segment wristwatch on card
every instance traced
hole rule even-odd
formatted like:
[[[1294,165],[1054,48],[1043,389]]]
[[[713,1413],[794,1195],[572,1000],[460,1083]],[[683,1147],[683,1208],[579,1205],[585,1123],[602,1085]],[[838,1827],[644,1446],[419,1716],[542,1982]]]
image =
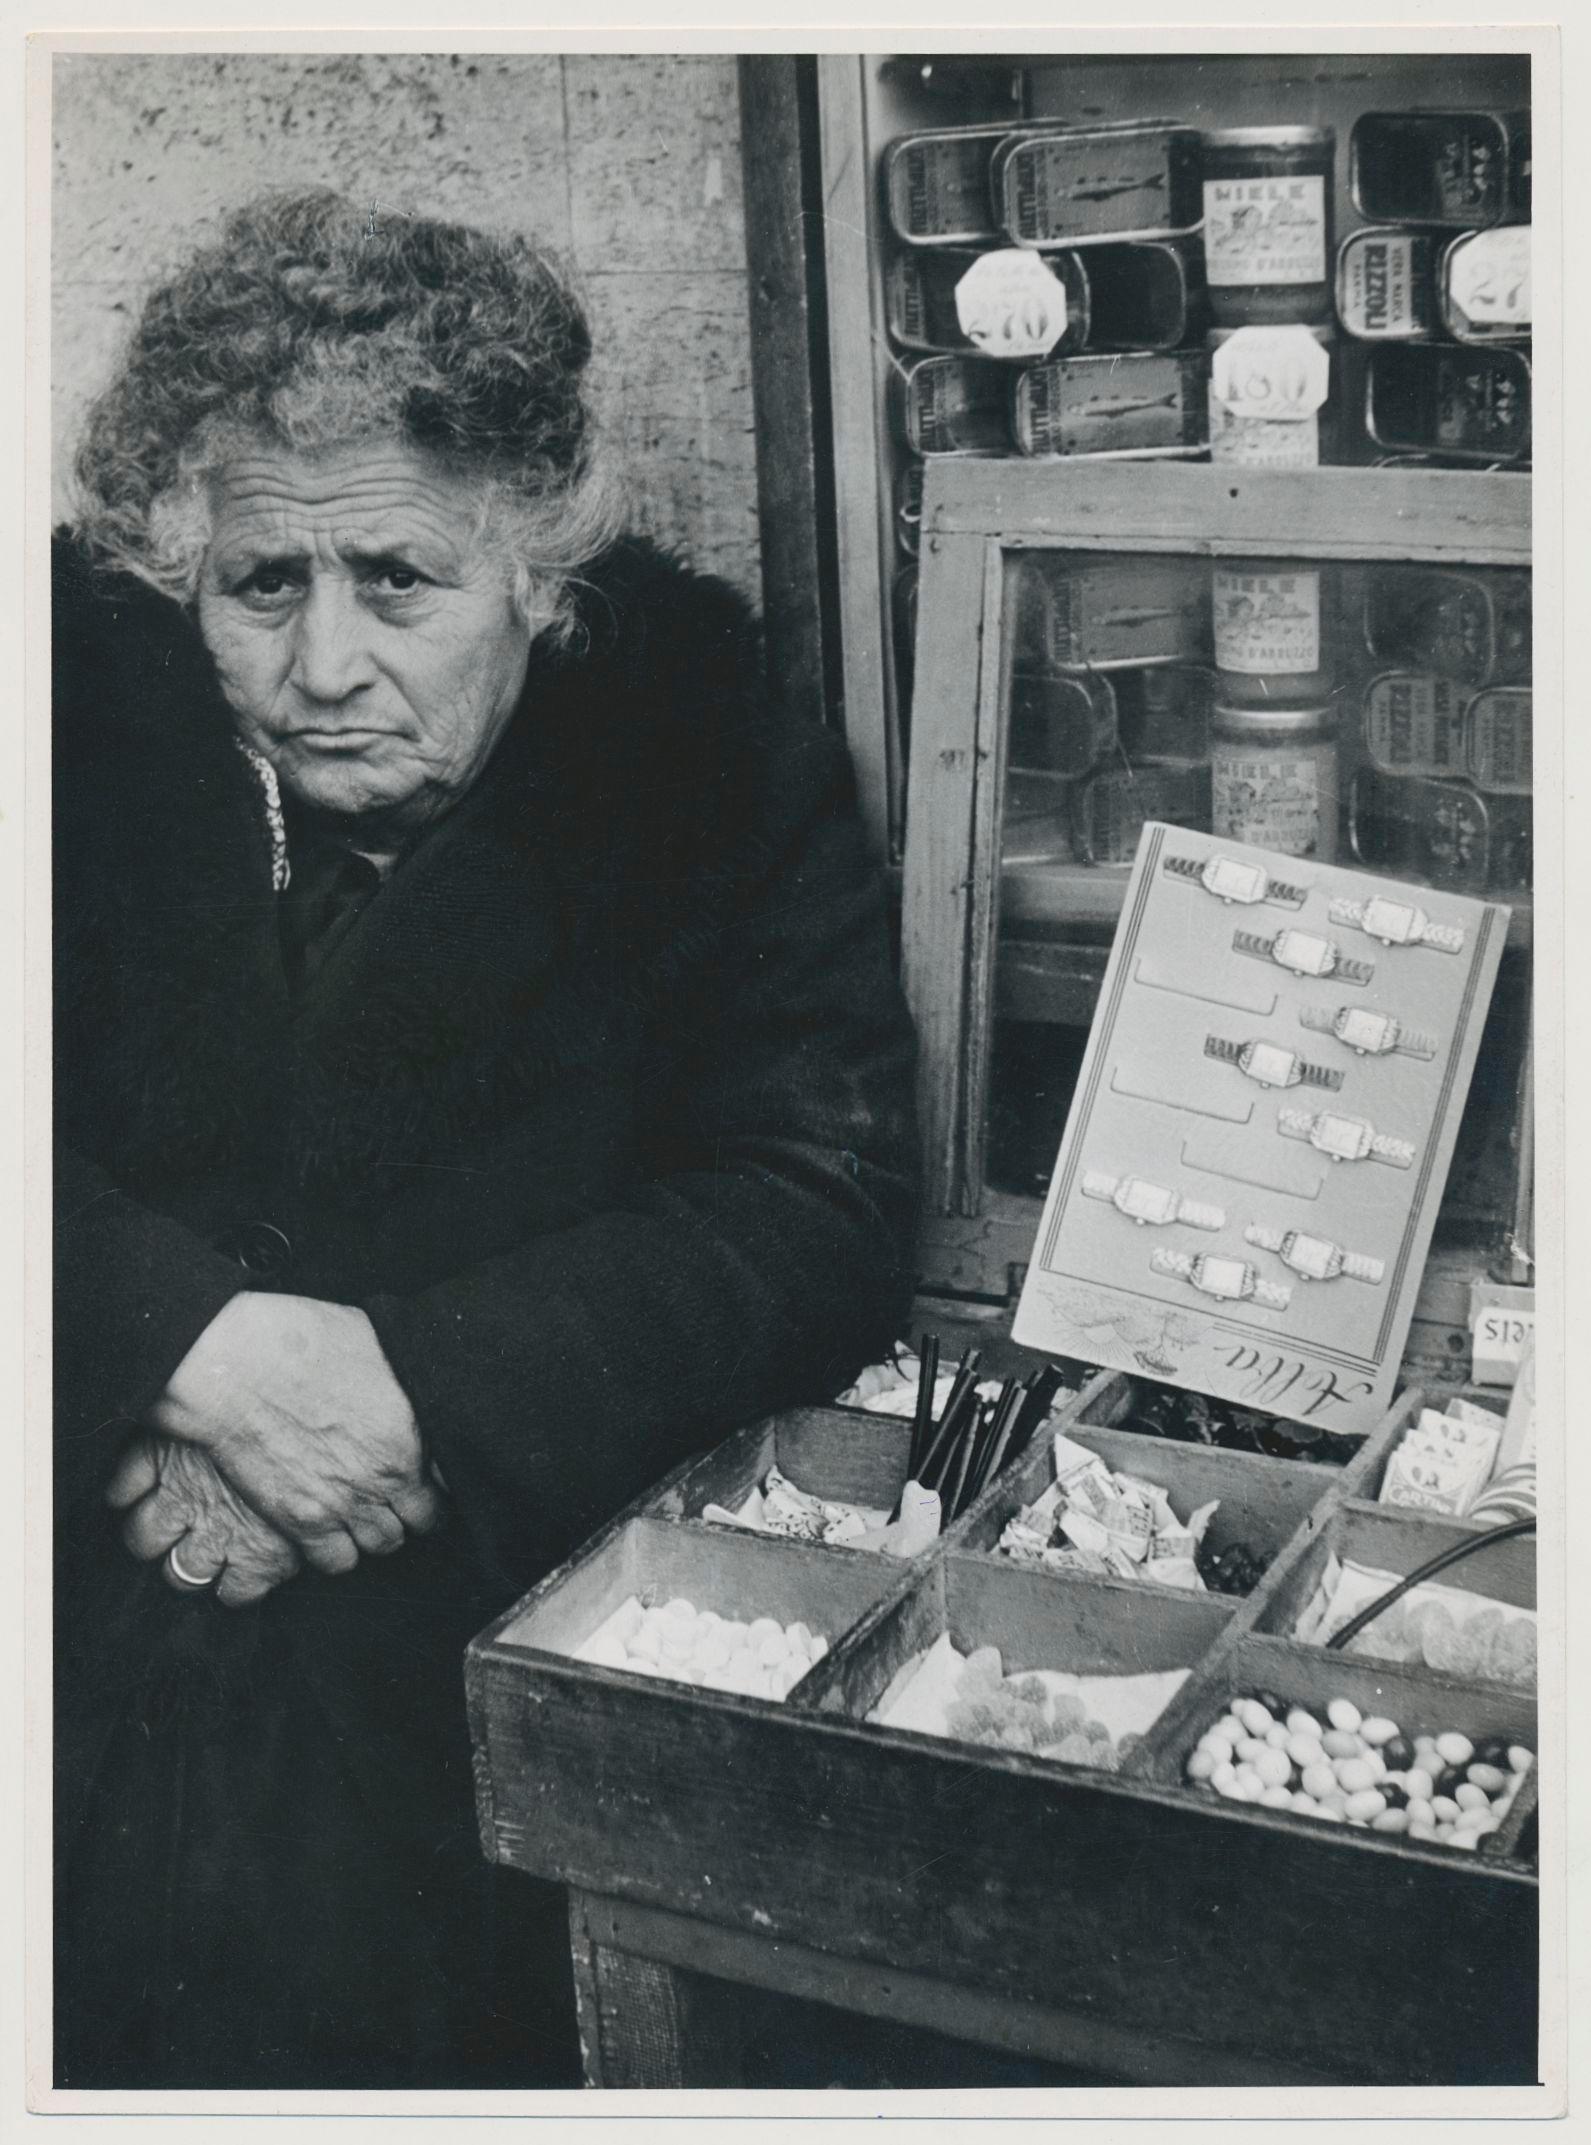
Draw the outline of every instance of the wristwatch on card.
[[[1080,1180],[1083,1196],[1112,1203],[1124,1216],[1141,1225],[1180,1222],[1203,1230],[1218,1231],[1226,1224],[1223,1209],[1191,1201],[1176,1192],[1131,1175],[1116,1177],[1105,1172],[1087,1171]]]
[[[1231,1064],[1262,1086],[1281,1088],[1307,1084],[1334,1091],[1340,1088],[1343,1078],[1342,1072],[1306,1061],[1279,1045],[1261,1040],[1252,1040],[1240,1043],[1213,1036],[1206,1036],[1204,1054]]]
[[[1363,902],[1337,897],[1329,903],[1328,915],[1333,923],[1352,925],[1388,946],[1427,945],[1448,953],[1461,953],[1466,939],[1462,927],[1436,924],[1419,907],[1378,896]]]
[[[1158,1273],[1183,1279],[1208,1296],[1225,1301],[1251,1300],[1262,1307],[1280,1310],[1289,1306],[1291,1288],[1262,1281],[1251,1263],[1229,1257],[1190,1254],[1158,1247],[1151,1255],[1151,1267]]]
[[[1298,1016],[1301,1025],[1314,1031],[1328,1033],[1360,1055],[1373,1056],[1397,1053],[1428,1060],[1435,1056],[1438,1046],[1436,1037],[1408,1028],[1393,1016],[1361,1007],[1301,1007]]]
[[[1297,975],[1320,978],[1334,976],[1347,983],[1367,984],[1374,975],[1374,963],[1344,957],[1329,938],[1289,927],[1269,937],[1241,930],[1233,935],[1233,950],[1258,958],[1267,959]]]
[[[1163,869],[1169,874],[1197,883],[1224,902],[1248,905],[1265,902],[1296,908],[1304,903],[1308,889],[1273,879],[1259,866],[1249,861],[1219,856],[1204,859],[1182,856],[1169,856],[1163,859]]]
[[[1348,1252],[1332,1241],[1295,1230],[1284,1231],[1251,1223],[1244,1231],[1246,1242],[1278,1255],[1286,1266],[1306,1280],[1330,1280],[1342,1276],[1370,1283],[1379,1283],[1384,1276],[1384,1261]]]
[[[1285,1108],[1278,1112],[1278,1130],[1286,1137],[1305,1141],[1335,1161],[1379,1160],[1402,1168],[1411,1167],[1415,1153],[1414,1144],[1377,1132],[1369,1121],[1328,1112],[1313,1113]]]

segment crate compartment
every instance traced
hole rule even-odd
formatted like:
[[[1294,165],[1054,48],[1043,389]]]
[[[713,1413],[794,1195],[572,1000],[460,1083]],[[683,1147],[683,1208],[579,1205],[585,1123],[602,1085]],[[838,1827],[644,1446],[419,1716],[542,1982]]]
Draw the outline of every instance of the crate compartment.
[[[775,1468],[798,1489],[814,1497],[891,1512],[904,1489],[912,1426],[911,1418],[866,1409],[831,1406],[789,1409],[745,1428],[671,1477],[650,1507],[661,1518],[697,1522],[709,1503],[736,1510]],[[1058,1393],[1046,1428],[1035,1435],[1034,1448],[1115,1382],[1115,1373],[1099,1372],[1076,1390]],[[813,1545],[827,1549],[852,1545]]]
[[[1490,1388],[1467,1387],[1408,1393],[1384,1431],[1373,1438],[1346,1485],[1350,1494],[1367,1502],[1379,1502],[1389,1462],[1405,1434],[1418,1420],[1422,1407],[1441,1411],[1455,1399],[1463,1399],[1496,1412],[1500,1428],[1504,1418],[1507,1396]],[[1419,1510],[1413,1507],[1385,1506],[1387,1510],[1400,1512],[1412,1522],[1440,1527],[1456,1526],[1473,1533],[1473,1523]]]
[[[725,1618],[746,1621],[768,1616],[784,1626],[799,1621],[834,1645],[899,1579],[901,1568],[881,1559],[836,1561],[819,1547],[773,1537],[681,1528],[657,1517],[642,1516],[625,1522],[532,1592],[499,1636],[502,1645],[574,1660],[576,1650],[632,1595],[648,1602],[682,1597]],[[634,1672],[581,1661],[575,1663],[586,1676],[630,1678]],[[682,1690],[680,1682],[668,1681],[667,1689]]]
[[[1186,1520],[1195,1509],[1213,1500],[1219,1502],[1206,1531],[1205,1541],[1217,1554],[1243,1542],[1269,1565],[1315,1513],[1324,1492],[1331,1488],[1316,1467],[1138,1435],[1128,1431],[1079,1422],[1065,1429],[1067,1438],[1095,1453],[1115,1472],[1130,1474],[1165,1490],[1179,1518]],[[958,1550],[994,1555],[1005,1524],[1049,1488],[1054,1478],[1052,1437],[1043,1434],[1012,1470],[991,1486],[951,1532],[951,1545]],[[1167,1592],[1151,1580],[1140,1583]]]
[[[1116,1677],[1195,1669],[1230,1623],[1231,1606],[1217,1597],[1169,1590],[1148,1597],[1142,1587],[1110,1580],[1064,1577],[950,1552],[927,1569],[910,1591],[880,1607],[808,1681],[807,1703],[866,1722],[900,1670],[946,1635],[963,1656],[988,1646],[997,1648],[1007,1677],[1034,1670]],[[868,1723],[881,1730],[1006,1755],[1015,1745],[936,1735],[883,1722]]]
[[[1270,1589],[1254,1624],[1258,1632],[1289,1638],[1297,1637],[1297,1628],[1331,1555],[1403,1578],[1448,1547],[1474,1540],[1475,1530],[1462,1522],[1441,1522],[1428,1515],[1405,1514],[1400,1508],[1347,1501],[1329,1514],[1318,1531],[1298,1547]],[[1536,1549],[1533,1537],[1515,1537],[1478,1551],[1433,1576],[1431,1583],[1516,1608],[1536,1608]],[[1341,1658],[1399,1661],[1418,1671],[1435,1663],[1378,1651],[1374,1645],[1379,1619],[1371,1623]],[[1496,1678],[1463,1659],[1437,1669],[1469,1682],[1502,1681],[1533,1696],[1535,1683]]]
[[[1179,1449],[1232,1451],[1243,1457],[1283,1458],[1318,1469],[1321,1479],[1321,1493],[1361,1456],[1366,1440],[1360,1435],[1319,1430],[1256,1410],[1237,1410],[1237,1414],[1265,1427],[1265,1434],[1274,1441],[1275,1450],[1250,1449],[1246,1442],[1207,1446],[1199,1440],[1168,1436],[1148,1426],[1149,1413],[1163,1405],[1177,1409],[1204,1397],[1133,1375],[1121,1375],[1087,1399],[1077,1418],[1086,1425],[1113,1428],[1132,1434],[1145,1445],[1163,1445]],[[1216,1409],[1230,1409],[1231,1403],[1211,1402]]]
[[[1234,1697],[1269,1693],[1324,1720],[1327,1706],[1335,1698],[1348,1698],[1364,1716],[1389,1717],[1408,1738],[1457,1730],[1477,1745],[1495,1737],[1537,1751],[1537,1709],[1532,1695],[1305,1646],[1267,1635],[1237,1637],[1162,1717],[1141,1756],[1142,1776],[1181,1790],[1212,1809],[1236,1809],[1255,1822],[1273,1821],[1296,1828],[1301,1835],[1342,1834],[1349,1828],[1324,1824],[1299,1813],[1231,1803],[1186,1781],[1184,1763],[1204,1730],[1213,1724]],[[1532,1767],[1497,1832],[1487,1836],[1476,1860],[1489,1864],[1518,1857],[1522,1835],[1533,1837],[1537,1769]],[[1408,1840],[1404,1835],[1351,1830],[1348,1837],[1368,1850],[1437,1858],[1447,1865],[1460,1857],[1444,1845]]]

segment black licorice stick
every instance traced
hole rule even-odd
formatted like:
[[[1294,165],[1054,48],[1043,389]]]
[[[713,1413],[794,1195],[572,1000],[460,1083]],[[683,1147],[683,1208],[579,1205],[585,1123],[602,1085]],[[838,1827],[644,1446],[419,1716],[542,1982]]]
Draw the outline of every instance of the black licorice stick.
[[[969,1404],[976,1406],[975,1388],[981,1356],[977,1350],[969,1349],[962,1361],[936,1435],[923,1459],[919,1480],[924,1488],[938,1488],[955,1449],[955,1440],[960,1433]]]
[[[976,1497],[993,1477],[1003,1462],[1013,1431],[1028,1397],[1028,1387],[1012,1380],[1002,1395],[991,1425],[991,1433],[980,1465],[972,1495]]]
[[[917,1479],[917,1472],[932,1424],[934,1393],[938,1376],[939,1342],[937,1336],[924,1334],[920,1346],[920,1368],[915,1412],[909,1450],[907,1480]]]
[[[963,1495],[968,1479],[973,1450],[980,1436],[986,1430],[996,1403],[986,1403],[977,1406],[958,1442],[952,1488],[948,1496],[942,1499],[942,1517],[947,1521],[955,1519],[961,1511]]]

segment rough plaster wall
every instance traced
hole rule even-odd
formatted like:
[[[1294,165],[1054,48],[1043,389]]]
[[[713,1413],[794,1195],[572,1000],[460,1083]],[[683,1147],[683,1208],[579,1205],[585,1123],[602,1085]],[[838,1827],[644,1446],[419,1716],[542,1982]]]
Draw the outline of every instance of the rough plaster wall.
[[[756,501],[735,61],[719,56],[290,56],[231,55],[58,55],[54,61],[53,398],[57,512],[66,512],[70,446],[82,408],[108,375],[144,290],[218,214],[269,185],[332,184],[360,199],[518,229],[573,255],[592,309],[603,408],[632,472],[633,522],[758,596]]]

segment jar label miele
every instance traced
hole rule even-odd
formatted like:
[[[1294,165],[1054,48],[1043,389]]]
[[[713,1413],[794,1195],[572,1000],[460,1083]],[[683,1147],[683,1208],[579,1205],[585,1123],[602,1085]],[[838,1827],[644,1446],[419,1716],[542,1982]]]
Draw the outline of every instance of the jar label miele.
[[[1219,837],[1247,843],[1288,855],[1329,857],[1334,851],[1335,782],[1329,777],[1335,748],[1326,740],[1291,748],[1279,747],[1260,750],[1226,747],[1212,754],[1212,832]]]
[[[1320,581],[1318,571],[1254,572],[1216,567],[1212,577],[1212,594],[1215,662],[1219,669],[1241,674],[1306,674],[1321,668]]]
[[[1066,289],[1038,253],[1028,249],[1006,248],[980,255],[955,285],[955,305],[960,328],[969,341],[988,355],[1016,359],[1045,358],[1065,334],[1068,321]]]
[[[1215,287],[1318,284],[1326,279],[1327,220],[1323,177],[1304,174],[1235,179],[1208,179],[1203,183],[1204,241],[1207,283]]]
[[[1462,776],[1466,771],[1466,712],[1468,697],[1450,678],[1418,673],[1390,673],[1373,680],[1366,693],[1364,713],[1365,744],[1372,762],[1386,773],[1422,777]]]
[[[1212,462],[1281,468],[1314,468],[1320,461],[1318,416],[1312,412],[1301,420],[1279,420],[1241,416],[1211,391],[1209,411],[1210,454]]]

